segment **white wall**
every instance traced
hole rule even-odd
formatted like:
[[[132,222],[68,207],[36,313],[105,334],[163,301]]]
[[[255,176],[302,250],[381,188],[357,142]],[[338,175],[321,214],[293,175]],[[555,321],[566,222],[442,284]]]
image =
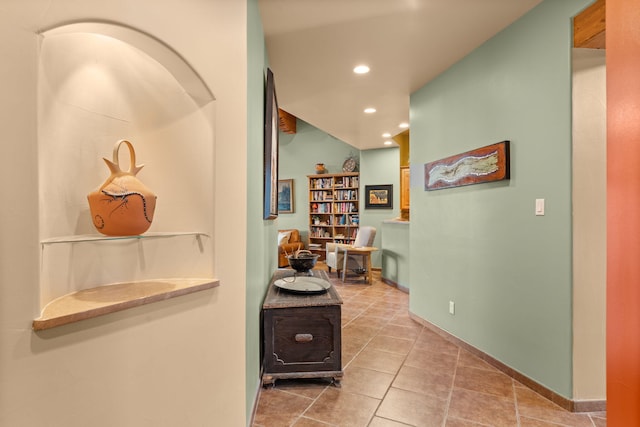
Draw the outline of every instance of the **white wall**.
[[[106,426],[245,425],[245,400],[246,164],[246,6],[245,2],[182,0],[97,1],[91,0],[30,1],[6,0],[0,6],[0,50],[5,64],[0,72],[0,123],[4,164],[0,171],[4,203],[0,216],[0,426]],[[159,231],[184,231],[192,226],[211,233],[207,261],[200,260],[198,268],[220,279],[221,287],[37,333],[31,331],[31,321],[39,315],[41,290],[48,282],[43,277],[40,240],[69,232],[83,233],[89,230],[83,221],[81,201],[87,190],[98,186],[106,174],[98,157],[110,157],[110,146],[120,136],[140,140],[138,156],[150,160],[141,175],[159,196],[154,226]],[[91,20],[125,25],[155,38],[180,54],[213,92],[217,100],[181,115],[189,101],[163,109],[168,100],[180,99],[180,95],[136,87],[110,91],[108,83],[83,76],[86,92],[68,90],[65,67],[71,63],[54,57],[42,62],[47,51],[39,33],[67,23]],[[76,159],[97,161],[92,176],[77,170],[68,154],[73,152],[72,139],[82,141],[82,150]],[[156,82],[175,92],[158,70],[128,82]],[[199,162],[159,174],[159,170],[198,158]],[[187,194],[188,207],[182,216],[175,199]],[[120,56],[123,76],[132,70],[129,58]],[[165,260],[162,267],[185,267],[180,259]],[[38,91],[38,72],[40,76],[55,77]],[[198,194],[202,200],[201,211],[191,212]],[[122,107],[123,96],[129,96],[136,102]],[[42,64],[60,69],[43,74]],[[62,153],[55,148],[63,142],[69,144]],[[170,140],[181,149],[170,148]],[[117,63],[118,57],[104,62]],[[109,144],[105,151],[96,147]]]
[[[604,50],[574,49],[573,56],[573,265],[573,387],[575,400],[605,399],[606,394],[606,175],[606,71]]]

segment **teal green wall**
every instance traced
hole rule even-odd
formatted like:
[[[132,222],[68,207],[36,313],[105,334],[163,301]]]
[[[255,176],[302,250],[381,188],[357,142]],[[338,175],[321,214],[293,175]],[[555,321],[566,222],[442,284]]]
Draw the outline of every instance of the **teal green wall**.
[[[248,41],[247,76],[248,82],[247,99],[247,171],[247,240],[246,327],[246,377],[245,377],[247,424],[251,418],[251,414],[260,384],[260,313],[262,303],[270,277],[277,265],[276,255],[272,249],[276,244],[277,234],[275,222],[262,220],[263,159],[264,97],[265,71],[268,63],[262,26],[257,0],[247,0]],[[242,286],[242,284],[228,284],[232,286]]]
[[[361,181],[360,188],[362,193],[361,200],[361,214],[360,216],[361,224],[376,227],[377,232],[374,244],[375,247],[382,248],[381,242],[383,229],[382,224],[383,221],[395,218],[400,215],[399,202],[400,181],[399,156],[399,148],[388,148],[362,151],[361,156],[360,175]],[[366,209],[364,199],[365,195],[364,191],[366,185],[386,185],[393,184],[393,209]],[[372,259],[372,263],[373,267],[380,268],[382,265],[382,251],[373,252]]]
[[[277,220],[278,229],[284,229],[295,228],[300,230],[303,240],[308,243],[309,206],[308,201],[309,196],[307,175],[315,174],[315,163],[324,163],[329,173],[341,173],[343,161],[351,155],[360,156],[360,151],[349,145],[335,138],[302,120],[297,119],[297,130],[295,134],[288,134],[280,133],[280,160],[279,179],[294,179],[294,204],[295,210],[293,214],[280,214]]]
[[[429,192],[411,188],[411,293],[410,310],[419,316],[435,324],[545,386],[568,398],[572,396],[572,283],[571,198],[571,74],[572,16],[588,5],[590,0],[547,0],[411,96],[411,154],[413,166],[507,139],[511,141],[511,180]],[[534,216],[535,198],[546,198],[546,216]],[[449,300],[455,301],[456,315],[448,314]]]
[[[381,246],[382,250],[381,254],[382,272],[382,278],[390,280],[397,284],[399,288],[405,291],[410,291],[410,259],[409,255],[410,243],[410,223],[406,222],[390,221],[382,222],[382,227]]]

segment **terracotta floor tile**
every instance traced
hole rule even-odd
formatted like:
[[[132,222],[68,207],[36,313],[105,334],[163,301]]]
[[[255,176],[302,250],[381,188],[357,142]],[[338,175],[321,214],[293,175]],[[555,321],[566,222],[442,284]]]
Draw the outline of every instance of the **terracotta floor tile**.
[[[344,342],[354,340],[360,343],[365,344],[369,342],[374,336],[376,336],[379,330],[360,323],[356,325],[353,321],[352,323],[342,328],[341,335],[342,333],[342,341]]]
[[[514,388],[519,408],[526,411],[528,407],[534,409],[541,408],[551,410],[562,410],[562,408],[528,388],[521,386],[516,381],[516,385]]]
[[[367,348],[385,351],[398,354],[407,355],[413,346],[414,340],[392,337],[394,336],[377,335],[367,344]]]
[[[334,426],[336,427],[339,425],[335,424],[330,424],[307,418],[303,416],[298,419],[293,426],[294,427],[330,427]],[[269,426],[264,426],[267,427]]]
[[[343,309],[346,304],[350,305],[349,306],[349,309],[351,309],[360,313],[367,309],[371,304],[370,302],[361,301],[361,300],[356,297],[352,297],[354,298],[348,300],[345,302],[343,302]],[[338,294],[342,291],[338,290]]]
[[[416,347],[417,347],[437,352],[453,354],[457,355],[460,348],[454,344],[448,341],[434,333],[425,328],[424,329],[419,336],[416,341]]]
[[[451,392],[453,381],[453,371],[449,372],[440,370],[424,369],[404,365],[398,373],[392,385],[393,387],[405,390],[434,396],[444,400],[448,399]]]
[[[389,323],[390,318],[366,315],[361,315],[352,321],[350,325],[367,327],[370,328],[374,328],[377,330],[381,329]]]
[[[392,387],[388,392],[377,411],[376,415],[380,417],[396,421],[414,426],[427,427],[441,427],[443,423],[447,404],[446,400],[441,399],[431,396],[398,389]]]
[[[415,341],[420,334],[423,327],[417,324],[413,325],[401,325],[389,323],[379,331],[379,335],[393,336],[393,337],[409,339]]]
[[[368,343],[372,338],[365,339],[365,336],[352,334],[348,334],[346,338],[343,333],[342,342],[342,349],[343,353],[346,351],[352,350],[358,352],[362,350]]]
[[[401,354],[387,352],[373,349],[366,348],[352,361],[352,365],[355,366],[370,369],[395,375],[398,371],[404,360],[405,356]]]
[[[391,319],[390,324],[403,326],[412,327],[416,325],[422,329],[424,327],[410,317],[408,310],[404,311],[400,311],[396,312],[395,317]]]
[[[513,400],[514,396],[513,382],[512,378],[501,372],[497,371],[491,371],[463,366],[458,366],[455,375],[454,387],[486,393],[495,395]]]
[[[342,382],[342,391],[350,392],[360,394],[379,399],[383,398],[389,387],[394,379],[394,375],[387,373],[372,370],[355,366],[349,366],[345,371]]]
[[[591,417],[592,421],[595,426],[596,427],[605,427],[607,426],[607,422],[606,417],[594,416],[592,415]]]
[[[407,424],[406,424],[394,421],[379,417],[375,416],[372,420],[368,427],[405,427],[409,425]]]
[[[453,418],[451,417],[447,417],[445,427],[486,427],[486,425],[473,422],[465,420]]]
[[[448,416],[455,418],[492,426],[507,427],[516,427],[518,424],[516,416],[516,411],[515,404],[513,399],[506,399],[498,396],[461,389],[454,387],[449,408]]]
[[[461,349],[459,356],[458,363],[460,366],[464,366],[471,367],[479,369],[483,369],[491,371],[500,372],[499,370],[483,360],[469,352]]]
[[[545,421],[524,417],[520,417],[520,427],[560,427],[563,425],[552,423],[550,423]]]
[[[328,388],[311,406],[305,413],[304,416],[315,420],[342,426],[367,426],[380,402],[380,400],[369,397],[332,388]]]
[[[344,369],[352,364],[352,363],[355,358],[359,354],[361,350],[358,350],[354,347],[343,348],[342,351],[342,365],[343,369]]]
[[[457,355],[453,355],[449,353],[440,353],[420,348],[415,344],[414,347],[410,352],[406,358],[405,365],[423,369],[441,370],[447,372],[453,373],[455,369],[457,361]]]
[[[271,390],[275,389],[311,399],[316,399],[324,390],[327,386],[332,386],[330,379],[319,378],[317,379],[278,379],[272,387]],[[269,393],[269,386],[265,390],[265,393]]]
[[[343,327],[345,326],[354,319],[361,314],[361,310],[350,308],[343,307],[341,311],[341,323]]]
[[[580,427],[594,427],[588,414],[572,413],[549,401],[528,388],[519,387],[515,387],[516,398],[519,412],[521,416],[537,420],[564,425]]]
[[[370,306],[372,307],[367,308],[363,313],[364,316],[373,316],[385,319],[386,320],[385,324],[389,322],[396,314],[397,310],[392,308],[378,307]]]
[[[273,388],[269,389],[263,389],[260,394],[259,400],[254,423],[258,425],[262,425],[270,427],[289,426],[313,403],[313,399],[311,399]]]
[[[539,424],[542,425],[558,425],[576,427],[593,427],[593,424],[588,414],[573,413],[563,410],[550,410],[541,408],[533,409],[529,408],[523,411],[523,410],[519,405],[521,420],[525,418],[532,420],[535,420],[540,423],[543,422],[549,424]]]

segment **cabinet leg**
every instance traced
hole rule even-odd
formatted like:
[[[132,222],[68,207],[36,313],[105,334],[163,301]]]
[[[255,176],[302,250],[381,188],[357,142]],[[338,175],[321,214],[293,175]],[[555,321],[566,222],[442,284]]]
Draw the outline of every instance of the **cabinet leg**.
[[[263,377],[262,382],[262,387],[266,389],[270,384],[273,389],[275,386],[275,379],[272,377]]]

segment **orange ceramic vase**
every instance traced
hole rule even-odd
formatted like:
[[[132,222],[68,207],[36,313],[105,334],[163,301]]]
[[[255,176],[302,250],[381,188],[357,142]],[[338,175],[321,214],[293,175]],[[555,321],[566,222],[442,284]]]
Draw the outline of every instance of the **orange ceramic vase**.
[[[135,166],[135,153],[132,143],[126,140],[120,140],[115,145],[113,152],[113,162],[103,158],[111,173],[110,177],[96,190],[87,195],[94,226],[100,233],[110,236],[128,236],[141,234],[148,230],[152,222],[156,204],[156,195],[149,190],[136,176],[144,165]],[[127,145],[130,153],[130,164],[129,171],[120,170],[118,151],[123,143]]]

